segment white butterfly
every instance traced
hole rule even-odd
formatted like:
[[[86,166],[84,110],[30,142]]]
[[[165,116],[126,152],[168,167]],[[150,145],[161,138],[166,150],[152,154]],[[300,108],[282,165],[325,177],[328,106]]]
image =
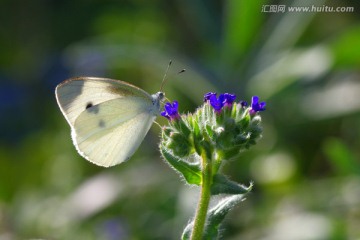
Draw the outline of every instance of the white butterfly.
[[[112,166],[123,162],[129,159],[140,145],[156,117],[160,112],[160,101],[165,97],[162,91],[152,95],[137,87],[122,81],[104,78],[86,77],[70,78],[59,84],[56,88],[56,98],[59,106],[63,114],[71,127],[71,133],[74,145],[81,156],[95,164],[106,167]]]

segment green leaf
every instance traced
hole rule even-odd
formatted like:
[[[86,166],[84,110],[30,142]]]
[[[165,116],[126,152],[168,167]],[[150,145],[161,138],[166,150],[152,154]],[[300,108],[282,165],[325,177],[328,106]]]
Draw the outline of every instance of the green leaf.
[[[212,195],[223,194],[245,194],[251,191],[253,185],[251,182],[249,187],[244,187],[246,186],[237,183],[228,179],[228,178],[223,175],[219,174],[215,174],[213,178],[213,182],[211,188],[211,193]]]
[[[240,202],[244,200],[245,193],[241,195],[234,195],[227,197],[223,199],[214,207],[208,212],[207,221],[205,228],[204,235],[202,239],[205,240],[214,240],[218,239],[219,231],[219,227],[221,223],[224,219],[228,212]],[[193,221],[191,221],[185,228],[182,235],[182,240],[189,240],[191,235],[191,233],[193,226]]]
[[[221,223],[224,219],[228,212],[240,202],[244,200],[244,195],[234,195],[225,198],[222,200],[214,207],[209,211],[207,219],[207,224],[205,228],[203,239],[209,240],[213,240],[218,239],[219,231],[219,227]]]
[[[201,183],[201,174],[200,167],[198,163],[191,163],[187,161],[181,159],[175,156],[168,150],[166,148],[163,144],[160,144],[160,149],[163,156],[166,161],[176,170],[180,173],[181,173],[187,183],[191,184],[200,185]]]
[[[193,227],[193,221],[189,223],[185,228],[182,235],[181,240],[189,240],[191,236],[191,232]]]

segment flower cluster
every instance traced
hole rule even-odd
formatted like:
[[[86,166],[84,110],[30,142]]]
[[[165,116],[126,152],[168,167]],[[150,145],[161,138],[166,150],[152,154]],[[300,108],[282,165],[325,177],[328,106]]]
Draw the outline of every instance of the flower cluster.
[[[196,152],[199,156],[203,153],[201,149],[205,149],[211,155],[215,154],[218,158],[231,159],[238,156],[239,152],[255,144],[260,137],[262,131],[260,125],[261,117],[255,113],[265,110],[266,102],[259,102],[259,96],[253,96],[251,104],[249,107],[246,101],[235,102],[236,94],[222,93],[217,98],[217,93],[210,92],[204,95],[204,104],[192,114],[182,115],[178,114],[178,102],[166,103],[163,112],[160,114],[170,120],[169,125],[163,128],[163,138],[165,146],[173,152],[173,154],[179,157],[185,157]]]

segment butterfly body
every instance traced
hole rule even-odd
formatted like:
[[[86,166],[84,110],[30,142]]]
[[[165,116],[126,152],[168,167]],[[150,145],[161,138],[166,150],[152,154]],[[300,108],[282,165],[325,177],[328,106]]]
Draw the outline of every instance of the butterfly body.
[[[89,77],[79,77],[67,80],[59,84],[56,88],[56,99],[61,110],[71,128],[71,133],[74,145],[81,156],[94,163],[101,166],[107,167],[115,165],[125,161],[131,157],[141,143],[156,117],[160,112],[160,102],[164,97],[164,93],[160,92],[152,95],[137,87],[125,82],[113,79]]]

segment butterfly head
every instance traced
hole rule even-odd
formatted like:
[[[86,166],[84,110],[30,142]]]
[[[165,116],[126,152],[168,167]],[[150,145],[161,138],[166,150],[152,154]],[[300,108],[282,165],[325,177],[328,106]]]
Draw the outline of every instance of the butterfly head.
[[[165,93],[160,91],[152,95],[152,101],[154,106],[158,109],[160,109],[160,103],[165,97]]]
[[[165,98],[165,93],[163,92],[156,92],[158,93],[154,94],[156,99],[160,102],[161,101]]]

